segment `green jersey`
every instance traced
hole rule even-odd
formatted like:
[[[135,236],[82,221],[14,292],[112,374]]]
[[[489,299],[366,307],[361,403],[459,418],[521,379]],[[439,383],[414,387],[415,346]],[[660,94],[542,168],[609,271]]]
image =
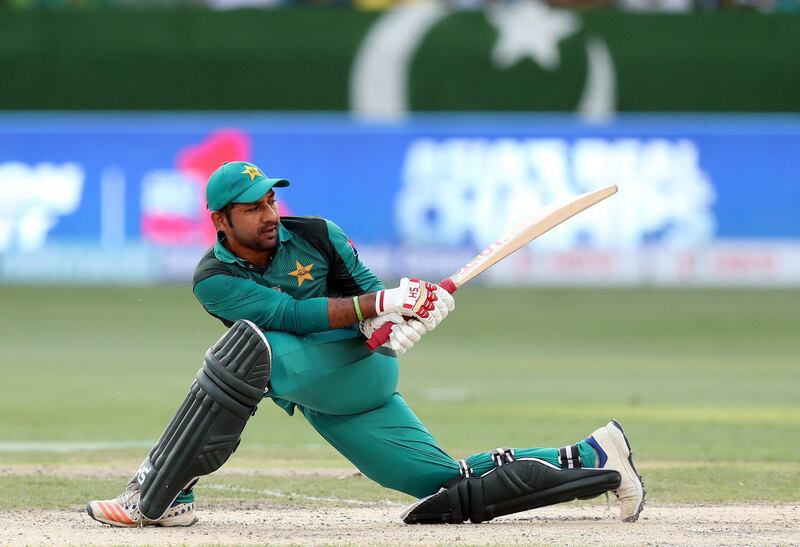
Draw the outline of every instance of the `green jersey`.
[[[279,226],[279,244],[271,260],[263,270],[231,253],[220,239],[201,259],[193,276],[194,293],[207,312],[220,319],[227,327],[240,318],[250,320],[264,330],[303,334],[330,330],[326,297],[348,297],[384,289],[379,279],[361,263],[353,245],[341,229],[331,221],[317,217],[283,217]]]

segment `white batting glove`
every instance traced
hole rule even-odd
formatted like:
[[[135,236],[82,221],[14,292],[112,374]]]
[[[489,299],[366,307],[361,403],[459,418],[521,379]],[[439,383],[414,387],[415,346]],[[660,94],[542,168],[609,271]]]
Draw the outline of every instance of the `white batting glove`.
[[[427,331],[424,325],[418,320],[413,318],[409,320],[394,324],[390,336],[389,343],[391,347],[398,355],[402,355],[413,347]]]
[[[440,323],[455,306],[452,296],[445,290],[437,285],[414,278],[403,278],[397,288],[378,291],[376,295],[375,309],[379,316],[390,313],[398,313],[403,316],[416,318],[429,330],[433,329]]]
[[[386,323],[393,323],[390,339],[381,347],[386,347],[391,349],[399,355],[403,354],[413,347],[427,331],[426,327],[417,319],[411,319],[407,321],[406,318],[396,313],[391,313],[377,317],[370,318],[360,322],[359,326],[362,333],[365,337],[370,338],[374,332]]]
[[[371,338],[375,331],[376,331],[384,324],[388,322],[397,323],[405,320],[405,318],[398,314],[394,313],[390,313],[385,315],[369,318],[359,322],[359,328],[362,334],[367,338]]]

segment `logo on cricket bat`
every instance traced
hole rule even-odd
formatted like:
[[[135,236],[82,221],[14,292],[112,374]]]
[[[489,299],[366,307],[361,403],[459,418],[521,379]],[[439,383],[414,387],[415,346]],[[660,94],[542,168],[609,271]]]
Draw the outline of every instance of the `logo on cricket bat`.
[[[456,277],[460,278],[474,269],[489,257],[495,254],[495,252],[510,238],[506,237],[497,240],[488,246],[479,254],[455,273],[452,277],[456,278]]]

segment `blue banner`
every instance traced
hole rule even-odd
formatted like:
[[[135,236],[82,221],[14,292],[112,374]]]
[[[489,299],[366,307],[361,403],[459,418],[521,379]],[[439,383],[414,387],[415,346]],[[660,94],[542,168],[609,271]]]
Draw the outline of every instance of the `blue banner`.
[[[428,115],[390,123],[365,123],[344,115],[9,114],[0,116],[0,253],[35,253],[53,246],[76,245],[109,249],[130,246],[171,249],[197,249],[211,244],[214,236],[204,204],[205,178],[224,161],[244,159],[257,163],[269,176],[290,178],[292,185],[278,193],[282,214],[319,215],[336,220],[359,246],[477,250],[515,227],[551,200],[617,183],[620,194],[544,236],[537,244],[544,250],[592,249],[626,251],[648,248],[694,249],[722,242],[800,240],[800,161],[800,116],[623,116],[604,124],[586,124],[573,117],[540,115]]]

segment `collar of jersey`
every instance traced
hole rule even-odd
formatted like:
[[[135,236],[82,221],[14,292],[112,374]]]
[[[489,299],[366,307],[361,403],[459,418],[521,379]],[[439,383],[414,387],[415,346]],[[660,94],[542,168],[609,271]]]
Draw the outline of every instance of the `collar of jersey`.
[[[217,232],[217,240],[214,247],[214,253],[217,259],[223,262],[230,263],[235,263],[244,266],[248,265],[248,262],[238,257],[225,247],[223,243],[224,235],[222,232]],[[283,225],[279,223],[279,241],[281,244],[291,239],[292,235],[290,231],[286,229]]]

